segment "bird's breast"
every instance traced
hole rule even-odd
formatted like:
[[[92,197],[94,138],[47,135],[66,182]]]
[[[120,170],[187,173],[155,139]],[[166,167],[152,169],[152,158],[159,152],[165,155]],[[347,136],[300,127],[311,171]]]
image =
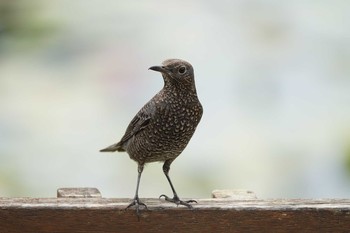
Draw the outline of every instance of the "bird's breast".
[[[166,103],[158,106],[157,108],[156,115],[153,122],[151,122],[151,127],[155,135],[160,134],[165,139],[177,141],[189,140],[196,128],[201,118],[202,110],[200,104],[183,104],[179,103],[175,104]]]
[[[176,158],[183,150],[187,145],[193,135],[202,115],[202,107],[199,101],[176,101],[173,99],[170,101],[158,98],[152,107],[153,113],[149,123],[142,131],[133,137],[131,144],[128,151],[131,158],[135,159],[136,155],[143,155],[136,159],[148,162],[153,161],[157,161]]]

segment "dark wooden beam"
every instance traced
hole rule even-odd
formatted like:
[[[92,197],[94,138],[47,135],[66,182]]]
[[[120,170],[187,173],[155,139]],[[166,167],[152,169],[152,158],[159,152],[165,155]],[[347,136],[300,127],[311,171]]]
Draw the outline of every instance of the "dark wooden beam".
[[[129,203],[131,199],[102,198],[98,197],[82,198],[0,198],[0,232],[44,232],[78,232],[82,233],[89,232],[184,232],[314,232],[350,232],[350,199],[321,199],[317,200],[295,199],[286,199],[264,200],[255,199],[239,200],[228,198],[198,199],[198,204],[194,204],[193,210],[156,199],[142,199],[148,206],[148,210],[142,210],[139,222],[134,209],[123,210]]]

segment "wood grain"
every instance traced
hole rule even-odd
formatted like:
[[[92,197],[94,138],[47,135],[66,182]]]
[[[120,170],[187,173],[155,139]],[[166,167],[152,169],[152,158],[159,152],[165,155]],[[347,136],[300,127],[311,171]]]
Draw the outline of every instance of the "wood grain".
[[[123,210],[129,204],[130,199],[96,198],[0,198],[0,232],[71,232],[156,232],[287,232],[350,232],[350,199],[290,200],[285,199],[271,200],[243,200],[221,199],[198,199],[198,204],[194,204],[194,209],[192,210],[156,199],[142,199],[148,206],[149,210],[142,211],[139,222],[133,209]]]

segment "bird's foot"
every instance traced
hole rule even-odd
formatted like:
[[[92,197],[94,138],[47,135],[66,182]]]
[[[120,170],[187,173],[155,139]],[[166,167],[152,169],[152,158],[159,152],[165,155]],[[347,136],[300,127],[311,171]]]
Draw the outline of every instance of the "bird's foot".
[[[197,201],[193,200],[184,201],[180,200],[178,196],[176,195],[172,198],[170,198],[164,194],[159,197],[161,199],[163,197],[164,197],[166,201],[174,203],[178,206],[179,205],[183,205],[189,208],[189,209],[193,209],[192,205],[189,203],[197,203]]]
[[[136,212],[136,214],[138,218],[139,221],[140,218],[140,206],[143,206],[147,211],[148,209],[147,205],[140,201],[138,197],[135,197],[133,200],[125,209],[126,210],[131,207],[134,206],[135,206]]]

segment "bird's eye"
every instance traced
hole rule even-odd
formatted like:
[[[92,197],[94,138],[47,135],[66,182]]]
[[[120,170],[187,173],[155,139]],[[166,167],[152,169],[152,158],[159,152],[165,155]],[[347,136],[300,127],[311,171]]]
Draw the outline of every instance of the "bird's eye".
[[[179,72],[180,74],[184,74],[186,72],[186,68],[187,67],[183,66],[179,68]]]

